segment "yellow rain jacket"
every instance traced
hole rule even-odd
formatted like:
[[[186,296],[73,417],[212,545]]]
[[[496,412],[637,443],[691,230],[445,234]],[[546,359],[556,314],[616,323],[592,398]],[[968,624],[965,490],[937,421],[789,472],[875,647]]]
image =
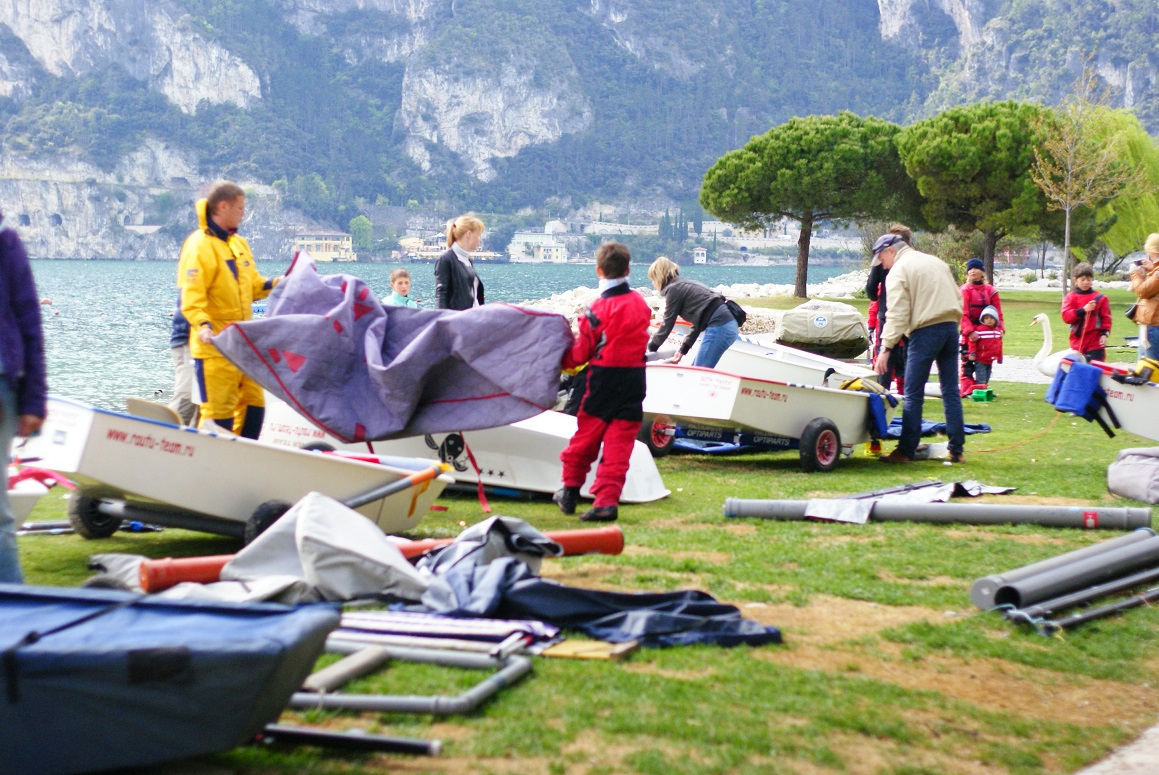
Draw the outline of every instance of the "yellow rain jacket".
[[[200,228],[189,235],[182,248],[178,270],[178,286],[181,291],[181,308],[191,327],[190,344],[192,358],[222,357],[214,346],[201,343],[197,333],[203,325],[209,323],[215,335],[231,323],[252,319],[252,301],[267,297],[279,278],[268,280],[258,273],[252,253],[246,240],[234,233],[224,240],[215,234],[208,224],[206,198],[195,203]]]

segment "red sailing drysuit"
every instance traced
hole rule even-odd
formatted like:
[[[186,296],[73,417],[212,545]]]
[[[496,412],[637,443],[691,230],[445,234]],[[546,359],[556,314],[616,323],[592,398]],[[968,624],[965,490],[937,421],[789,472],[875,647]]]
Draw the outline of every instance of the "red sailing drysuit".
[[[579,328],[571,349],[565,354],[562,365],[566,370],[588,363],[587,385],[579,410],[577,431],[561,454],[564,487],[581,488],[603,445],[603,452],[592,489],[595,507],[617,506],[623,488],[635,439],[642,422],[642,404],[645,394],[645,356],[651,310],[640,294],[623,282],[606,290],[578,320]]]

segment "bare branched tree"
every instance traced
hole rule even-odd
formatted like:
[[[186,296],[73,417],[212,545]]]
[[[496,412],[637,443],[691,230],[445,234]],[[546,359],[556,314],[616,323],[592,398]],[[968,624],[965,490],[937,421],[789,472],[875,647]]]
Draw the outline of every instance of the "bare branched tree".
[[[1110,109],[1112,95],[1110,87],[1102,84],[1092,64],[1093,55],[1088,58],[1072,92],[1042,129],[1045,137],[1043,147],[1034,149],[1035,160],[1030,176],[1049,201],[1048,208],[1063,211],[1065,215],[1063,254],[1062,293],[1067,294],[1071,263],[1071,222],[1075,210],[1081,207],[1095,209],[1142,184],[1143,170],[1132,168],[1125,163],[1120,136],[1108,131],[1103,119]]]

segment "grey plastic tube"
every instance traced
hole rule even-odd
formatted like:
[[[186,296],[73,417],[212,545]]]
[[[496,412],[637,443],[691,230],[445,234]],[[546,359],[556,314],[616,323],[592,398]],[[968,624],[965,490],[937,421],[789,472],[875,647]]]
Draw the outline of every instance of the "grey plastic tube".
[[[467,714],[473,711],[504,688],[517,682],[532,671],[532,662],[529,658],[515,655],[504,658],[495,658],[480,654],[382,646],[380,651],[393,659],[473,669],[500,669],[458,696],[377,695],[301,692],[293,693],[288,706],[294,708],[316,708],[339,709],[385,713],[389,712],[427,714],[439,716]],[[366,644],[329,638],[326,645],[326,651],[356,655],[368,648]],[[363,665],[371,664],[369,659]]]
[[[529,658],[521,656],[511,656],[503,660],[491,660],[503,665],[502,669],[457,696],[356,695],[350,694],[318,694],[307,692],[297,692],[290,698],[289,707],[338,709],[385,713],[413,713],[439,716],[468,714],[473,711],[504,688],[517,682],[532,671],[532,663]]]
[[[1031,524],[1043,526],[1095,529],[1128,529],[1150,526],[1152,511],[1148,508],[1106,508],[1041,505],[967,504],[939,503],[912,503],[881,501],[875,504],[872,514],[872,521],[888,521],[977,524]],[[771,500],[754,500],[727,498],[724,507],[724,517],[753,517],[791,521],[806,519],[807,501]]]
[[[1011,605],[1020,608],[1083,589],[1092,585],[1125,576],[1144,568],[1153,568],[1159,565],[1159,537],[1153,536],[1148,539],[1045,570],[1002,585],[995,591],[993,602],[995,606]]]
[[[1110,551],[1148,540],[1157,534],[1149,528],[1141,528],[1128,534],[1061,555],[998,574],[993,574],[974,581],[970,591],[971,600],[979,609],[988,610],[994,606],[994,596],[997,590],[1004,585],[1014,583],[1024,578]]]
[[[1020,610],[1020,614],[1031,619],[1038,619],[1093,600],[1097,598],[1133,588],[1159,579],[1159,568],[1151,568],[1146,570],[1099,584],[1062,596],[1045,600]]]
[[[390,651],[382,647],[371,645],[350,654],[341,660],[308,676],[303,683],[303,689],[314,692],[326,692],[335,691],[349,682],[379,669],[390,660]]]

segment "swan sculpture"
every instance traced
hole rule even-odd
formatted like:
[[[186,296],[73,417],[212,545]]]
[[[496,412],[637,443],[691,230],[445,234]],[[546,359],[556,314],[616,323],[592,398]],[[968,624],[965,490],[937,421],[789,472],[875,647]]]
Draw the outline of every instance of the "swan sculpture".
[[[1049,316],[1043,313],[1035,315],[1030,325],[1042,324],[1044,336],[1044,341],[1042,346],[1032,359],[1033,364],[1044,376],[1053,377],[1059,366],[1060,361],[1065,357],[1072,357],[1080,354],[1070,348],[1053,353],[1051,351],[1053,345],[1052,334]]]

